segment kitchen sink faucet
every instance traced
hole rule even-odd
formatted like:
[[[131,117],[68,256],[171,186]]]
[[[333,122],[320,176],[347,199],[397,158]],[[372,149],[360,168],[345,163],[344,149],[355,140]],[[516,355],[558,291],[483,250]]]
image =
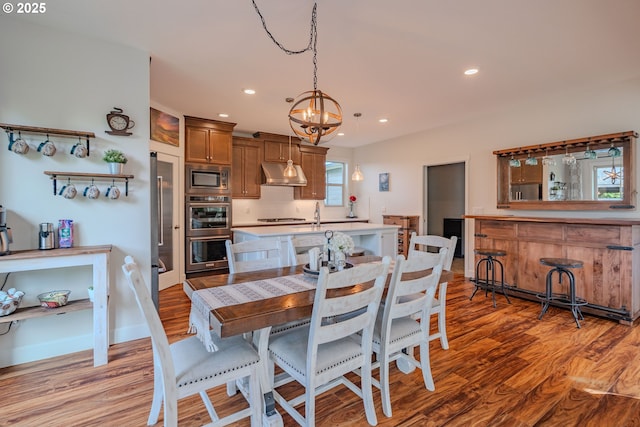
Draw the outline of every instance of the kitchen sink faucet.
[[[314,214],[313,219],[317,222],[314,224],[318,227],[320,227],[321,223],[320,216],[320,211],[319,202],[317,202],[316,201]]]

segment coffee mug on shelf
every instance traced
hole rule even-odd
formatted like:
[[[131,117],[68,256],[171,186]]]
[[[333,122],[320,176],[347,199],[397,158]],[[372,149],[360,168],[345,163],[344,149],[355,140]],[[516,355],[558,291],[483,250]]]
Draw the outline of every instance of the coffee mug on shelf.
[[[58,194],[68,199],[72,199],[76,197],[77,193],[77,189],[75,188],[74,184],[69,184],[62,186]]]
[[[52,141],[47,140],[39,144],[37,151],[42,153],[43,155],[47,156],[51,156],[55,155],[56,151],[56,148]]]
[[[110,199],[114,200],[119,198],[121,193],[119,188],[115,185],[111,185],[107,190],[105,194],[105,196],[109,198]]]
[[[81,143],[77,142],[71,149],[70,154],[71,154],[78,158],[84,158],[87,156],[88,152],[87,147]]]
[[[84,189],[83,195],[88,198],[91,199],[96,199],[98,198],[100,194],[100,190],[99,189],[95,184],[91,184]]]
[[[10,150],[17,154],[23,154],[21,155],[27,154],[29,150],[29,146],[27,142],[23,139],[19,137],[15,140],[10,142],[9,147]]]

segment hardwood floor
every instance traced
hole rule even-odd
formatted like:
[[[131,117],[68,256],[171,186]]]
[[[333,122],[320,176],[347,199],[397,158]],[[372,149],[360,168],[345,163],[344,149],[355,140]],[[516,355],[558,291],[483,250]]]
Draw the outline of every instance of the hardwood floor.
[[[552,307],[542,320],[537,320],[540,304],[513,298],[511,306],[499,295],[497,308],[480,292],[469,302],[473,285],[458,275],[457,280],[449,285],[447,302],[449,350],[442,350],[438,341],[431,342],[431,365],[436,388],[435,392],[426,391],[419,370],[409,375],[402,374],[392,365],[391,372],[393,418],[387,418],[382,414],[379,390],[373,389],[379,426],[422,426],[640,426],[640,328],[621,325],[609,320],[587,316],[580,329],[576,328],[570,312]],[[149,339],[110,346],[108,366],[92,367],[92,352],[86,351],[27,364],[0,369],[1,426],[140,426],[146,423],[152,395],[152,359]],[[362,404],[348,389],[339,387],[317,398],[317,421],[320,426],[367,426]],[[178,285],[161,292],[161,315],[171,342],[186,337],[189,302]],[[194,426],[206,423],[209,418],[198,396],[179,401],[180,426]],[[228,397],[222,386],[211,394],[221,415],[245,402],[240,396]],[[296,424],[284,413],[285,426]],[[246,420],[238,425],[249,426]]]

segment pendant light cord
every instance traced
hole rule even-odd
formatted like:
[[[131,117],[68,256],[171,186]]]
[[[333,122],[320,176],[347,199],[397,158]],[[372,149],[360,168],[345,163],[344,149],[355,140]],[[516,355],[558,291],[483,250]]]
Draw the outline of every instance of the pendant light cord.
[[[317,2],[313,5],[310,27],[310,32],[308,45],[304,49],[298,50],[292,50],[288,49],[278,42],[267,27],[266,22],[257,5],[255,0],[252,0],[253,5],[262,23],[263,28],[271,40],[284,52],[289,55],[301,54],[311,50],[313,51],[313,65],[314,69],[313,73],[314,79],[314,90],[317,90],[317,11]]]

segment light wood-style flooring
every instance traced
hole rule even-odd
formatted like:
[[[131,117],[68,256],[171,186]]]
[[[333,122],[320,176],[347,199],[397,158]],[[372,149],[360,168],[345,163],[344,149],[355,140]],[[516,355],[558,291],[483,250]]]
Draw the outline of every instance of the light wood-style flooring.
[[[400,373],[394,365],[391,370],[393,418],[387,418],[382,414],[379,390],[373,389],[379,426],[564,426],[640,426],[640,329],[619,324],[609,320],[587,316],[580,329],[576,328],[570,312],[552,307],[542,320],[537,320],[540,304],[513,298],[511,306],[499,295],[497,308],[480,292],[469,302],[473,285],[458,274],[457,280],[449,284],[447,306],[450,349],[445,352],[436,341],[431,343],[431,363],[436,389],[433,393],[425,390],[419,370],[407,375]],[[110,346],[108,366],[92,367],[92,351],[86,351],[27,364],[0,369],[0,426],[142,426],[146,424],[152,393],[152,357],[149,339]],[[320,426],[367,426],[362,404],[349,390],[339,387],[317,398],[317,421]],[[161,316],[171,341],[185,337],[188,321],[189,301],[178,285],[161,292]],[[195,426],[208,422],[207,414],[198,396],[179,401],[180,426]],[[228,397],[222,386],[211,393],[220,414],[245,404],[241,396]],[[295,425],[289,416],[283,415],[286,426]],[[237,425],[249,426],[247,420]]]

